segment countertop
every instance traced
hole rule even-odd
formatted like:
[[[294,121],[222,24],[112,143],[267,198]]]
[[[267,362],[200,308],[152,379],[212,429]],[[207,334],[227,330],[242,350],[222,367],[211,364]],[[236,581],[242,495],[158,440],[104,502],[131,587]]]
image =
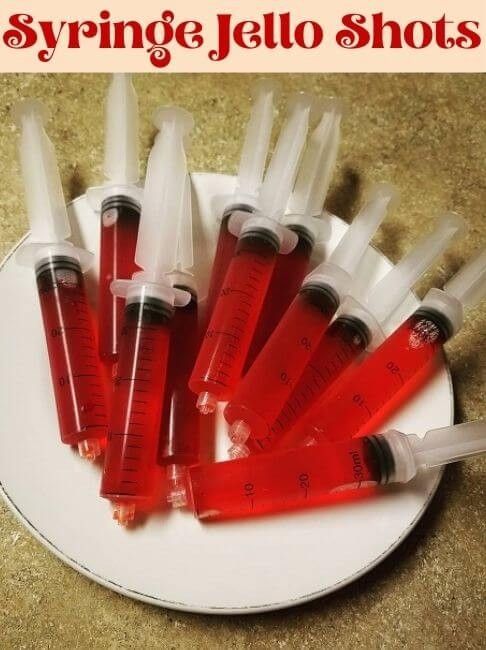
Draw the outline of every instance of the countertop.
[[[484,647],[485,625],[486,457],[449,467],[429,510],[406,541],[372,572],[337,593],[291,610],[244,617],[201,616],[167,611],[127,599],[91,582],[60,562],[32,538],[2,503],[0,509],[0,645],[4,648],[338,648],[477,648]],[[347,109],[342,128],[342,144],[326,207],[346,219],[351,217],[365,188],[373,181],[387,180],[397,185],[403,198],[394,216],[374,241],[395,262],[442,210],[453,209],[464,215],[469,230],[423,281],[418,294],[449,277],[478,246],[486,243],[486,88],[485,75],[342,75],[279,75],[284,95],[298,89],[343,97]],[[0,75],[0,247],[4,253],[28,230],[16,152],[16,133],[8,110],[19,99],[32,96],[45,100],[53,116],[48,129],[56,147],[66,195],[70,200],[102,179],[103,114],[102,104],[107,81],[106,75],[13,75]],[[159,104],[179,103],[193,113],[196,121],[189,158],[190,170],[235,173],[248,106],[248,87],[253,75],[138,75],[134,81],[140,98],[142,150],[144,160],[153,134],[149,116]],[[470,313],[463,329],[446,347],[456,393],[456,422],[486,417],[486,304]]]

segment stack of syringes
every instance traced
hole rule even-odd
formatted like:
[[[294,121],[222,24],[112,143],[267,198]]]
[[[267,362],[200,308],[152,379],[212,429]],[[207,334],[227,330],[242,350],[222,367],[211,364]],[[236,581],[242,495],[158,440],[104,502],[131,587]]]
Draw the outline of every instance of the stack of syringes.
[[[394,431],[378,432],[385,415],[422,387],[433,371],[445,343],[460,331],[466,312],[486,296],[486,250],[479,251],[441,288],[432,288],[415,311],[403,309],[412,288],[464,228],[463,220],[452,211],[440,215],[431,229],[380,279],[363,290],[367,251],[373,237],[398,200],[398,191],[385,181],[371,187],[356,216],[333,247],[323,245],[331,234],[331,218],[323,209],[339,147],[342,107],[337,99],[320,100],[301,92],[290,98],[277,142],[267,164],[278,87],[265,79],[256,82],[234,190],[220,202],[219,233],[207,297],[200,305],[193,268],[192,191],[185,153],[194,119],[182,107],[161,107],[153,116],[157,132],[148,160],[144,184],[140,183],[138,147],[138,102],[130,74],[114,74],[106,100],[105,183],[87,191],[88,201],[100,220],[99,276],[97,314],[91,312],[83,278],[94,255],[70,242],[71,230],[54,149],[45,129],[47,117],[42,104],[32,99],[15,106],[15,120],[20,129],[20,155],[31,234],[18,252],[17,261],[34,269],[44,326],[61,439],[89,460],[104,456],[100,495],[112,502],[114,518],[124,526],[166,504],[189,508],[199,519],[225,519],[325,504],[333,493],[348,490],[351,499],[359,488],[411,481],[418,471],[486,452],[486,420],[410,434]],[[202,440],[202,420],[220,409],[227,423],[229,460],[211,463]]]

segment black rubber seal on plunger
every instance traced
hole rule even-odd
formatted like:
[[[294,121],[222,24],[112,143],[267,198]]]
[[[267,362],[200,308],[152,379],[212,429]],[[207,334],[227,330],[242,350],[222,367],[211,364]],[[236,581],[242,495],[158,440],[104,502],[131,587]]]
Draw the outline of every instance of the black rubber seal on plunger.
[[[315,244],[315,239],[311,231],[304,226],[298,224],[292,225],[294,224],[289,224],[285,226],[290,230],[296,233],[299,238],[309,244],[310,247],[313,248]]]
[[[416,310],[413,315],[414,317],[423,318],[427,320],[431,320],[441,331],[446,340],[450,338],[454,332],[453,325],[446,316],[439,312],[433,309],[427,307],[423,307]]]
[[[376,456],[379,465],[380,475],[380,484],[387,484],[390,480],[395,470],[395,461],[389,445],[385,438],[379,435],[377,436],[370,436],[367,438],[372,446]]]
[[[342,315],[337,319],[341,323],[343,323],[353,328],[357,333],[365,342],[366,347],[370,344],[371,340],[371,333],[365,323],[361,320],[353,316],[349,315]]]
[[[46,258],[39,261],[35,266],[35,273],[37,278],[46,271],[55,271],[61,269],[66,269],[81,273],[81,268],[79,262],[75,259],[71,257],[58,255]]]
[[[103,213],[111,209],[128,209],[140,213],[141,209],[140,203],[133,198],[128,196],[122,195],[114,195],[103,200],[101,206],[101,212]]]
[[[278,238],[276,234],[269,230],[265,228],[260,228],[256,227],[245,231],[240,237],[240,241],[251,237],[255,237],[267,243],[273,247],[277,252],[280,247],[280,243]]]
[[[314,292],[324,296],[325,300],[329,303],[330,307],[333,311],[336,311],[340,304],[339,297],[332,287],[323,284],[310,282],[304,284],[299,291],[299,294],[304,294],[304,296],[306,292]]]
[[[223,220],[229,218],[234,212],[238,211],[247,212],[248,214],[252,214],[255,212],[255,208],[249,204],[245,204],[241,203],[242,204],[234,204],[227,207],[224,211],[222,217]]]

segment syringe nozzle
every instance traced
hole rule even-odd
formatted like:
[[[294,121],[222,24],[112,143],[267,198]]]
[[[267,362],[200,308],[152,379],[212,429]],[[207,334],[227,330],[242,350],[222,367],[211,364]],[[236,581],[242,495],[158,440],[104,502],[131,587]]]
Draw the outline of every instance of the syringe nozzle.
[[[99,438],[89,438],[91,439],[86,439],[78,443],[78,451],[80,456],[85,459],[90,461],[94,461],[101,453],[101,444]]]
[[[228,455],[230,459],[235,460],[248,457],[250,453],[249,448],[244,444],[233,444],[228,450]]]
[[[119,525],[123,526],[127,526],[134,521],[136,508],[135,503],[130,502],[128,503],[118,503],[114,505],[113,514],[113,518]]]
[[[199,411],[202,415],[206,415],[214,413],[216,409],[217,405],[217,401],[216,397],[212,394],[208,392],[203,392],[198,395],[196,406]]]
[[[174,464],[168,466],[166,470],[167,482],[167,502],[174,508],[180,508],[186,506],[188,502],[185,481],[185,472],[183,467]]]
[[[249,425],[245,421],[241,420],[236,420],[231,426],[229,430],[228,435],[231,441],[236,444],[242,443],[246,442],[249,437],[251,431]]]

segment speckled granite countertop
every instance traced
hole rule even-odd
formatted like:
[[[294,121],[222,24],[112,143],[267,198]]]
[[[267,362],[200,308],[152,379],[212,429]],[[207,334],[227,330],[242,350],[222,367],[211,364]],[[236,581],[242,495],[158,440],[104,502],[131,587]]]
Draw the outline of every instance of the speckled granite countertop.
[[[61,563],[28,534],[2,503],[0,507],[0,647],[5,648],[322,648],[484,648],[485,622],[486,458],[450,467],[428,512],[404,544],[372,572],[336,594],[295,609],[250,617],[209,617],[171,612],[128,600],[93,583]],[[439,211],[452,208],[466,216],[469,232],[422,283],[419,293],[450,275],[478,244],[486,244],[486,75],[280,75],[285,92],[300,88],[326,95],[341,95],[348,106],[337,170],[326,206],[343,217],[350,217],[364,187],[374,180],[389,180],[399,187],[403,199],[392,221],[383,227],[375,242],[390,258],[397,260]],[[48,128],[56,146],[67,198],[72,198],[101,179],[104,75],[0,75],[0,246],[5,252],[27,230],[16,153],[16,138],[8,110],[17,99],[33,95],[46,101],[55,119]],[[194,113],[196,125],[189,162],[191,170],[235,172],[242,129],[246,118],[249,75],[139,75],[135,82],[140,97],[143,150],[147,149],[151,138],[150,115],[159,103],[178,103]],[[472,312],[463,330],[447,348],[456,394],[456,421],[486,417],[486,306]]]

